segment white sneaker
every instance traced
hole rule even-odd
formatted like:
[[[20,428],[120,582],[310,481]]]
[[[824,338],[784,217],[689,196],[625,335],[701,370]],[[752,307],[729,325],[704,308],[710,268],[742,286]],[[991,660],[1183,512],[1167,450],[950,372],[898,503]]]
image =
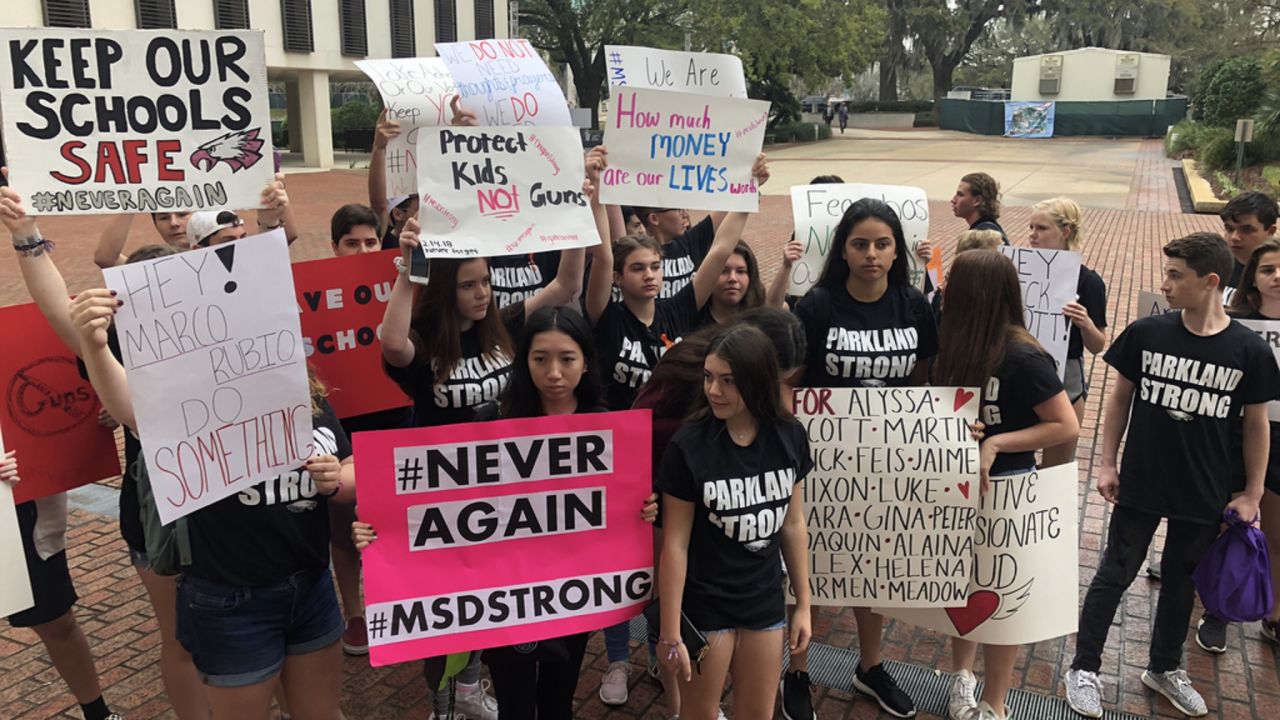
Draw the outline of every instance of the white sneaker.
[[[966,669],[962,669],[953,675],[953,680],[948,693],[948,716],[953,720],[966,720],[972,716],[978,705],[976,694],[977,679],[972,672]]]
[[[498,720],[498,704],[495,698],[488,692],[491,682],[483,678],[473,691],[467,692],[459,685],[455,695],[455,714],[473,720]]]
[[[1006,713],[1003,717],[997,714],[989,704],[984,701],[979,703],[973,716],[974,720],[1013,720],[1012,715],[1008,713],[1006,708]]]
[[[598,694],[604,704],[612,706],[625,705],[629,697],[628,685],[630,670],[629,662],[625,661],[611,663],[602,677]]]

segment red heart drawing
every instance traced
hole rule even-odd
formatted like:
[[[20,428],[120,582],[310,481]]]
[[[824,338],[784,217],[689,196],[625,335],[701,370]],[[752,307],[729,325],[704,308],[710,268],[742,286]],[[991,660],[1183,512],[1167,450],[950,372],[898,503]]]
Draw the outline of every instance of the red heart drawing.
[[[957,484],[957,488],[960,493],[967,499],[969,498],[969,491],[970,485],[969,481],[965,481]]]
[[[990,618],[998,608],[999,602],[999,594],[988,590],[982,590],[970,594],[966,607],[946,608],[946,613],[961,636],[966,636]]]
[[[962,388],[957,388],[956,390],[954,402],[954,411],[957,411],[969,402],[974,397],[974,393],[968,391]]]

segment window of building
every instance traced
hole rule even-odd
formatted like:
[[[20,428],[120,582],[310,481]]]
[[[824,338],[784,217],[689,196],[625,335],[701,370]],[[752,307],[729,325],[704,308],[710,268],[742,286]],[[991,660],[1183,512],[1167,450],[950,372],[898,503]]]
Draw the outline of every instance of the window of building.
[[[55,27],[86,28],[91,27],[89,4],[88,0],[44,0],[43,4],[44,16],[44,23],[46,27]]]
[[[475,37],[478,39],[485,39],[496,37],[495,24],[495,13],[493,0],[475,0]]]
[[[249,15],[248,0],[214,0],[215,28],[220,30],[227,29],[249,29]]]
[[[284,50],[292,52],[312,52],[314,48],[310,0],[281,0],[283,42]]]
[[[174,0],[136,0],[135,4],[136,16],[136,24],[139,29],[167,29],[176,28],[176,13]]]
[[[365,0],[340,0],[340,19],[341,53],[346,56],[365,57],[368,53]]]
[[[435,5],[436,42],[457,42],[456,0],[436,0]]]
[[[412,0],[390,0],[392,58],[411,58],[416,57],[416,50],[413,5]]]

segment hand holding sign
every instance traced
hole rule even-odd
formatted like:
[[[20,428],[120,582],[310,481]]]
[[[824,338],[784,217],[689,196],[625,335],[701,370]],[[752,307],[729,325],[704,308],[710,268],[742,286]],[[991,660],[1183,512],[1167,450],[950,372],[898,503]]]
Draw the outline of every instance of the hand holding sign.
[[[21,196],[9,185],[0,186],[0,219],[9,230],[15,240],[33,236],[36,232],[36,220],[26,212]],[[7,180],[8,177],[8,167],[0,168]]]
[[[91,348],[97,350],[107,347],[109,327],[118,307],[124,303],[116,298],[116,292],[102,288],[94,288],[83,291],[70,302],[70,314],[73,325],[76,329],[86,353]]]

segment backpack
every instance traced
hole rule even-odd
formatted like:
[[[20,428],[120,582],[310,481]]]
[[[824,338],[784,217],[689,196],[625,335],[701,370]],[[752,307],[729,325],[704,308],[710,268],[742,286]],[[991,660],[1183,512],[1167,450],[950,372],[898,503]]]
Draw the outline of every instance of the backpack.
[[[148,561],[148,569],[159,575],[171,576],[181,574],[183,567],[191,564],[191,547],[187,517],[180,518],[167,525],[162,523],[158,511],[156,498],[143,457],[139,456],[130,470],[136,485]]]

